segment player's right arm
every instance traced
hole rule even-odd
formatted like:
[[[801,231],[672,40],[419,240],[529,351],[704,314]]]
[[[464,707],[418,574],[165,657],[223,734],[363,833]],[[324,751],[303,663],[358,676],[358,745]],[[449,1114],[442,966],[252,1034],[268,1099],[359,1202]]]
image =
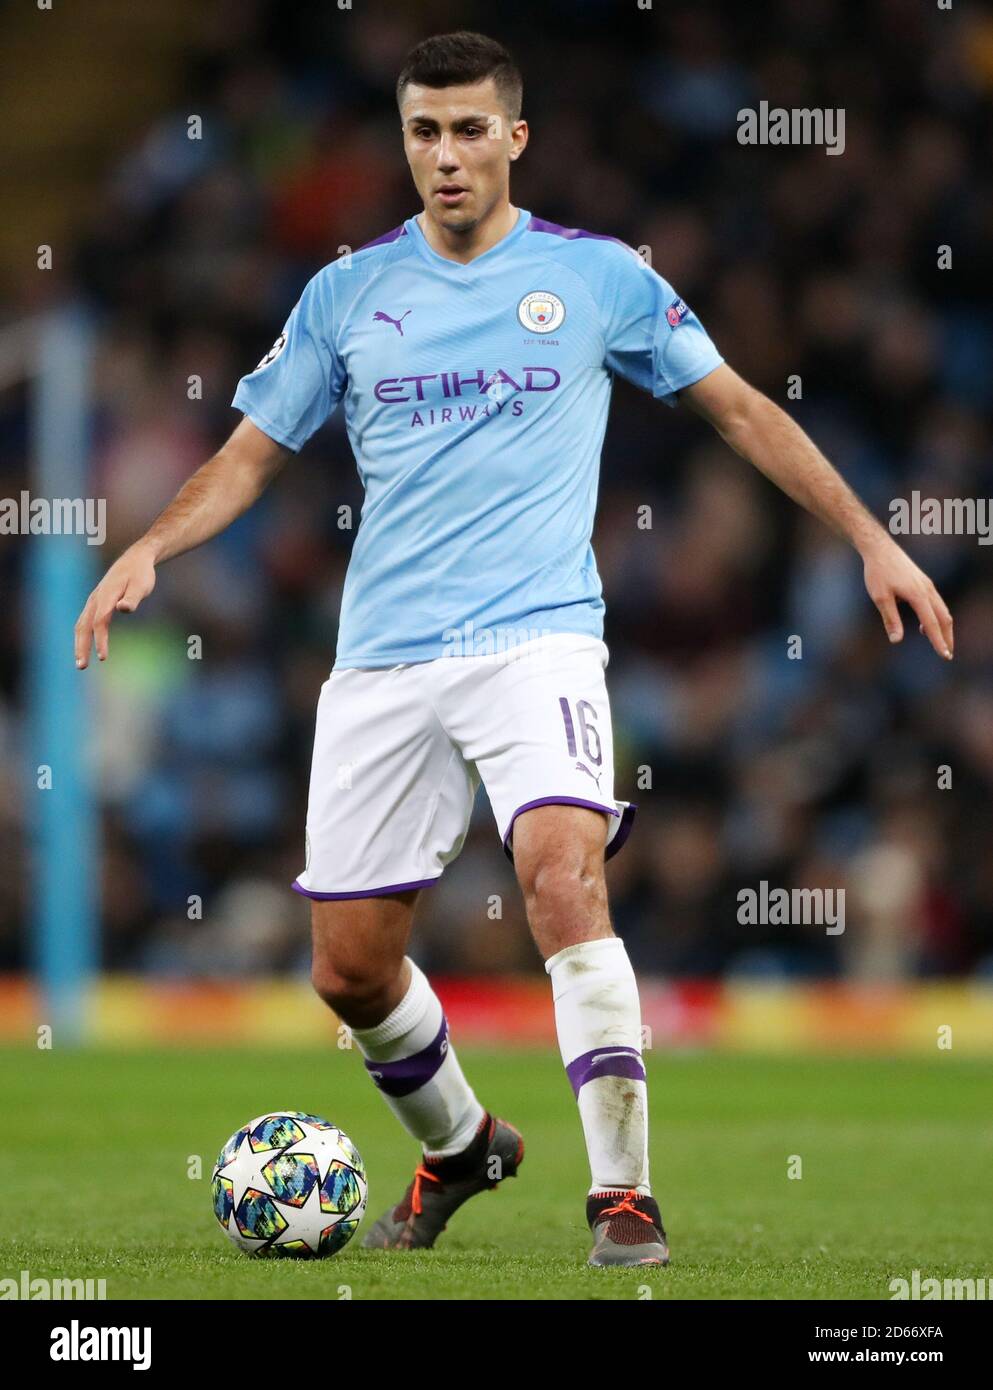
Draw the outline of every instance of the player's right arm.
[[[220,450],[193,474],[153,523],[147,532],[123,553],[92,592],[75,626],[75,656],[77,668],[86,669],[94,640],[100,661],[107,659],[109,648],[109,627],[115,612],[133,612],[154,588],[156,566],[213,538],[251,507],[294,452],[273,440],[245,417]]]
[[[90,596],[75,628],[76,666],[86,668],[94,640],[100,661],[107,658],[109,626],[115,612],[133,612],[154,587],[156,564],[198,546],[223,530],[252,505],[289,457],[296,453],[329,416],[344,393],[346,373],[334,343],[334,311],[330,267],[310,279],[275,343],[256,368],[239,382],[232,404],[245,415],[224,446],[191,477],[142,538],[121,556]]]

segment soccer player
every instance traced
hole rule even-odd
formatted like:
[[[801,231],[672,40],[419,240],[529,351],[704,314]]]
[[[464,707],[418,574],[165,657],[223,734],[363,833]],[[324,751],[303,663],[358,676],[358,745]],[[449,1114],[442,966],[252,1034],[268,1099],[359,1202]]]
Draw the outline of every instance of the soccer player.
[[[594,1265],[666,1265],[667,1233],[649,1182],[647,1104],[638,989],[624,945],[610,927],[603,861],[623,845],[635,808],[615,798],[601,590],[590,540],[612,377],[618,373],[671,406],[685,402],[769,479],[852,543],[864,560],[864,580],[892,642],[903,637],[897,600],[908,601],[937,652],[952,658],[952,618],[933,584],[877,523],[797,424],[728,367],[688,304],[630,248],[611,237],[558,226],[510,203],[509,173],[528,145],[520,75],[509,54],[489,38],[465,32],[428,38],[410,53],[397,84],[404,150],[423,210],[372,243],[320,270],[306,286],[273,347],[239,384],[233,402],[245,418],[92,593],[76,627],[77,666],[86,667],[93,639],[104,660],[114,611],[132,612],[154,587],[156,565],[213,537],[246,509],[341,402],[365,497],[343,593],[335,663],[318,699],[304,866],[293,888],[311,899],[314,988],[351,1028],[373,1082],[423,1153],[407,1192],[367,1233],[367,1247],[428,1248],[463,1201],[516,1172],[524,1152],[520,1134],[486,1110],[461,1070],[438,996],[406,951],[417,899],[460,851],[480,779],[524,895],[529,925],[550,977],[561,1058],[576,1096],[592,1176],[586,1202]]]

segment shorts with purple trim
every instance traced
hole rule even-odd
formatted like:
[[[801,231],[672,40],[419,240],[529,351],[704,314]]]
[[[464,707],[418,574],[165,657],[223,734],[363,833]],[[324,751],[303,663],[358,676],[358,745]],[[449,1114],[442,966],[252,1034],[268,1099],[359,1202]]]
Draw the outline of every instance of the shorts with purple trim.
[[[292,887],[315,899],[359,898],[419,888],[436,881],[463,847],[479,782],[485,787],[505,851],[512,858],[516,818],[536,807],[552,804],[575,805],[603,813],[607,820],[606,857],[618,851],[630,832],[635,806],[614,798],[611,717],[604,675],[609,657],[606,645],[595,637],[555,633],[537,637],[493,654],[454,656],[384,668],[335,669],[322,687],[318,705],[307,817],[305,868]]]

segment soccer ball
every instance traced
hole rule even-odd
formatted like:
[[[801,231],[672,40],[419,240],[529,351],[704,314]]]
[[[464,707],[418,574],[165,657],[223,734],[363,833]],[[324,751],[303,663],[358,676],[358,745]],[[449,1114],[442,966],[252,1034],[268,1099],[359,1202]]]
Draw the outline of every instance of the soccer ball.
[[[327,1120],[304,1112],[282,1111],[262,1115],[240,1128],[223,1147],[212,1173],[213,1212],[224,1231],[241,1250],[267,1256],[323,1257],[333,1255],[351,1240],[365,1210],[368,1190],[363,1160],[346,1134]]]

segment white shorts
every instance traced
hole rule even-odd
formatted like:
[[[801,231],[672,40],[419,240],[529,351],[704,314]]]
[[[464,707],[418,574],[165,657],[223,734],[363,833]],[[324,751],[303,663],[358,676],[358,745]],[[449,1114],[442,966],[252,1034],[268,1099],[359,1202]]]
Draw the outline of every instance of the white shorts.
[[[548,634],[492,655],[453,656],[381,669],[357,668],[333,671],[322,688],[318,704],[307,817],[306,866],[292,887],[312,899],[348,899],[419,888],[436,881],[463,846],[479,781],[483,781],[507,855],[512,858],[512,825],[522,811],[544,804],[572,804],[602,811],[608,816],[607,858],[619,849],[629,833],[636,806],[614,799],[612,730],[604,673],[609,658],[605,643],[588,635]]]

